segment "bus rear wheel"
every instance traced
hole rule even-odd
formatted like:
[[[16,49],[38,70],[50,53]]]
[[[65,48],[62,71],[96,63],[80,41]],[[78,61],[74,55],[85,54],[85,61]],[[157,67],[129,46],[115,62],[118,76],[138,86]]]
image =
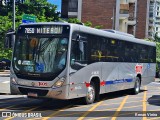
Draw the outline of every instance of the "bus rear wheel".
[[[133,95],[134,94],[138,94],[140,91],[140,81],[139,77],[136,77],[136,79],[134,87],[132,90]]]
[[[95,86],[94,82],[91,82],[89,87],[87,87],[87,93],[85,99],[85,104],[92,104],[95,100],[95,94],[96,90],[95,92]]]

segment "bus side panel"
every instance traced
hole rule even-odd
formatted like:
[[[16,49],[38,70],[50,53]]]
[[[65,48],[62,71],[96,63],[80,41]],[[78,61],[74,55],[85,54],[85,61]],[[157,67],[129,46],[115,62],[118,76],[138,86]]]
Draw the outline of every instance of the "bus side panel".
[[[117,64],[119,71],[119,75],[118,73],[119,79],[120,80],[121,80],[123,84],[122,85],[118,85],[120,90],[129,89],[129,88],[133,88],[135,81],[136,72],[135,71],[135,65],[137,64],[133,63],[117,63]]]
[[[106,81],[106,92],[112,91],[110,92],[121,90],[132,88],[133,88],[135,81],[136,72],[135,71],[135,65],[137,64],[133,63],[123,63],[113,62],[109,62],[107,63],[103,63],[102,70],[102,79],[105,79]],[[110,89],[109,91],[109,87],[110,85]]]
[[[79,70],[78,70],[74,73],[70,75],[70,83],[69,92],[69,96],[70,100],[72,98],[82,97],[86,96],[87,90],[88,85],[93,77],[99,77],[101,81],[101,69],[102,63],[98,62],[100,63],[95,63],[88,65],[87,66],[82,68]],[[72,69],[70,69],[70,72],[74,70]],[[100,91],[102,91],[101,89]]]
[[[156,64],[154,63],[144,63],[143,70],[142,78],[141,85],[142,86],[146,85],[154,81],[156,69]]]
[[[111,62],[104,62],[102,68],[102,80],[106,81],[105,82],[105,91],[106,93],[112,91],[117,91],[118,89],[116,84],[113,84],[114,80],[118,79],[118,70],[116,64]]]

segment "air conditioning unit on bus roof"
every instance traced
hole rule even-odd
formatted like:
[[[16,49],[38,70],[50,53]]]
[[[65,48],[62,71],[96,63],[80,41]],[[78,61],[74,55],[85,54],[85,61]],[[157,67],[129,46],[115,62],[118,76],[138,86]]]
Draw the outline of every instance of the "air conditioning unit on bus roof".
[[[134,37],[134,35],[123,32],[118,31],[111,29],[102,29],[105,31],[118,34],[121,35],[122,35],[130,37]]]

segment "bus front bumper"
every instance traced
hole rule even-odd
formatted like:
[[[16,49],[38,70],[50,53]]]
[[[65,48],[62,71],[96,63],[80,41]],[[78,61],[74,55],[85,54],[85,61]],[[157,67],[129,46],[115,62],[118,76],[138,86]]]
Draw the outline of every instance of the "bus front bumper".
[[[57,88],[42,88],[36,87],[24,86],[16,84],[10,83],[10,86],[11,94],[20,94],[27,95],[31,97],[43,97],[47,98],[62,99],[68,99],[68,88],[67,84],[66,86],[64,86]]]

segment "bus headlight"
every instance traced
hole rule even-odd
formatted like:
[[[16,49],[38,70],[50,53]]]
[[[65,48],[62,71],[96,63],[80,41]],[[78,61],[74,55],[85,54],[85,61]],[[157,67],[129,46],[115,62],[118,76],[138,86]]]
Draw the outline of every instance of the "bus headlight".
[[[13,84],[17,84],[16,79],[15,77],[11,77],[11,81]]]
[[[57,81],[56,82],[54,85],[54,87],[61,87],[63,84],[65,80],[65,78],[63,77],[61,78]]]

